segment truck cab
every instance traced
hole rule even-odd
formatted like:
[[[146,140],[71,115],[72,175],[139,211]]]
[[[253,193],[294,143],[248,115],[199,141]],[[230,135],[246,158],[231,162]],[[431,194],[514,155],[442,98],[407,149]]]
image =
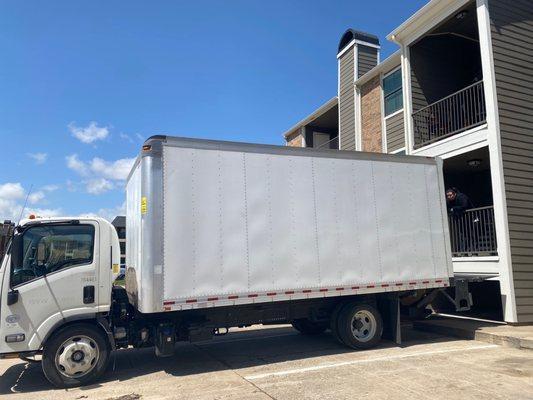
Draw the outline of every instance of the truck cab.
[[[16,227],[9,247],[0,267],[0,356],[4,357],[36,354],[68,327],[84,324],[92,324],[105,335],[105,317],[110,310],[112,286],[114,280],[119,273],[120,257],[119,241],[115,230],[109,222],[101,218],[33,218],[24,220]],[[82,377],[96,360],[87,358],[95,355],[93,339],[80,335],[62,344],[61,354],[48,355],[63,368],[63,378]],[[98,349],[98,358],[105,349]],[[46,356],[46,352],[43,356],[43,367]]]

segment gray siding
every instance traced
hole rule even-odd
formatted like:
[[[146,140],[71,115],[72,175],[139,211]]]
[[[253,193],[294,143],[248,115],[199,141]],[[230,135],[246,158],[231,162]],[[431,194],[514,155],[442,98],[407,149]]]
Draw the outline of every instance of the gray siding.
[[[497,95],[499,112],[505,188],[509,226],[514,283],[519,323],[533,322],[533,68],[533,8],[530,0],[492,0],[489,2]]]
[[[389,118],[385,122],[386,129],[387,147],[387,152],[391,152],[399,149],[405,146],[404,121],[404,114],[405,113],[401,112]]]
[[[377,50],[378,49],[362,45],[358,45],[358,77],[360,77],[369,71],[377,65],[378,56]]]
[[[340,81],[339,90],[339,130],[341,149],[344,150],[355,150],[355,128],[354,85],[355,78],[354,62],[354,47],[342,55],[339,61],[340,65],[339,77]]]

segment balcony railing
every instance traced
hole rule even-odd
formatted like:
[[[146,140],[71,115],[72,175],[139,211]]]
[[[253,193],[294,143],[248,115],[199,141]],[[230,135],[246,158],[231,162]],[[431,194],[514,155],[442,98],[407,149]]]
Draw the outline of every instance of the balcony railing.
[[[413,113],[414,139],[414,148],[416,149],[427,145],[483,124],[486,122],[486,111],[483,84],[483,81],[479,81]]]
[[[494,210],[493,206],[470,209],[465,211],[459,215],[450,215],[449,219],[450,237],[453,257],[492,256],[497,254],[497,246],[496,233],[494,219]]]
[[[338,136],[335,136],[335,137],[324,143],[318,146],[312,146],[316,149],[338,149]]]

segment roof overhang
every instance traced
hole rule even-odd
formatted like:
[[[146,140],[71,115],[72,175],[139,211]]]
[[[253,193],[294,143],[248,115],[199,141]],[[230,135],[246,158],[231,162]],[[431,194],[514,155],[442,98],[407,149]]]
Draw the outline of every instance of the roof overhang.
[[[338,98],[336,95],[312,113],[296,124],[284,133],[283,136],[286,138],[291,134],[297,129],[308,124],[330,110],[338,104]]]
[[[368,82],[375,77],[383,73],[389,72],[391,70],[396,66],[400,65],[401,61],[401,52],[402,51],[398,50],[373,68],[358,79],[354,82],[356,86],[360,86]]]
[[[455,11],[456,11],[472,0],[431,0],[387,36],[387,39],[401,45],[408,45],[419,38],[448,17]]]

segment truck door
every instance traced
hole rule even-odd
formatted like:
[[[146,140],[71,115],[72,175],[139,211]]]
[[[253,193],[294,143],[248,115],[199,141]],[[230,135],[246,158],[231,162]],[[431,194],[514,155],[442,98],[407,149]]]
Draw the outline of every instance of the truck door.
[[[0,352],[32,350],[37,350],[45,336],[52,328],[74,316],[86,314],[94,314],[98,304],[99,224],[95,221],[86,221],[79,223],[75,222],[65,223],[46,223],[36,224],[24,230],[19,239],[19,249],[17,255],[12,254],[17,251],[13,244],[11,254],[11,265],[6,267],[3,281],[0,329],[2,333]],[[11,334],[15,335],[24,333],[24,340],[8,343],[3,338]],[[18,300],[13,304],[7,305],[7,291],[18,292]]]

